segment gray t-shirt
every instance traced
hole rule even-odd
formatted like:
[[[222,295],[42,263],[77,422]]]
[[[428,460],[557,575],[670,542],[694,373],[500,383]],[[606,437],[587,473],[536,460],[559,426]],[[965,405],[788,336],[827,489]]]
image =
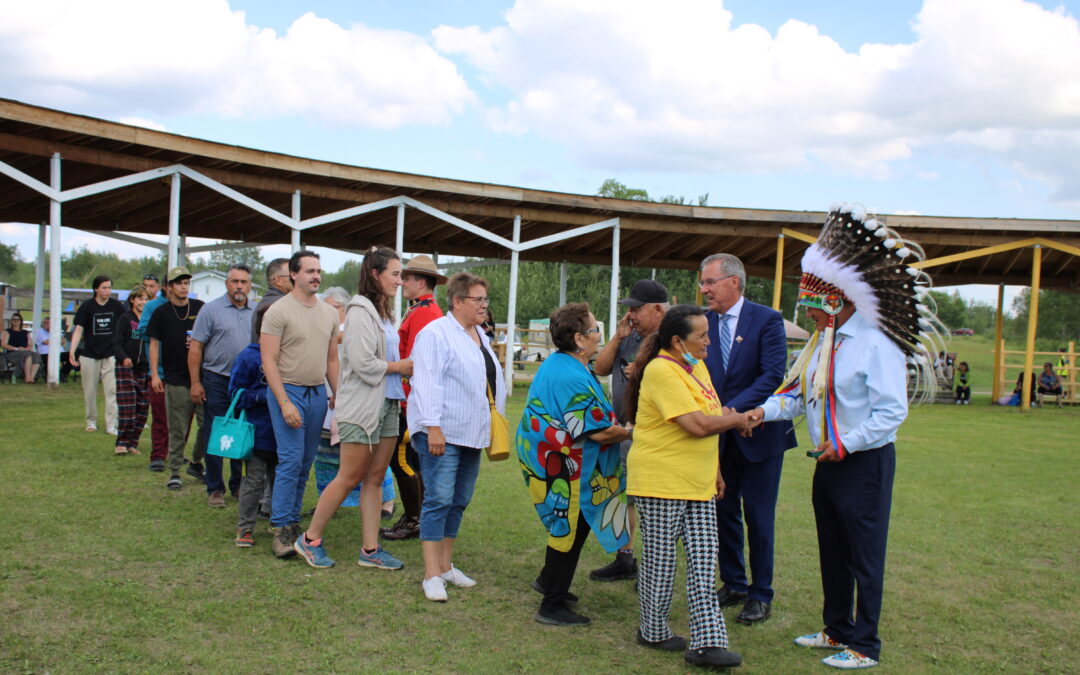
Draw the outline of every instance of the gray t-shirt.
[[[204,344],[202,367],[211,372],[226,376],[230,375],[233,362],[238,354],[248,345],[254,310],[251,301],[238,308],[224,295],[206,304],[198,315],[192,331],[192,338]]]
[[[612,366],[611,381],[612,402],[615,415],[621,422],[625,421],[623,416],[624,402],[624,394],[627,382],[627,378],[625,374],[625,367],[633,363],[644,338],[634,329],[630,335],[622,340],[617,349],[615,360]]]

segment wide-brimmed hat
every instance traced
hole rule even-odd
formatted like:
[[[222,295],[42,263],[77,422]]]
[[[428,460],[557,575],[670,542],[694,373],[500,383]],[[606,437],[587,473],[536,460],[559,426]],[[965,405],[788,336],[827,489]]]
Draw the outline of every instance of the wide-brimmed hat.
[[[402,271],[402,275],[410,273],[427,276],[435,280],[436,285],[446,284],[447,277],[439,273],[437,268],[432,258],[423,254],[412,257],[406,264]]]

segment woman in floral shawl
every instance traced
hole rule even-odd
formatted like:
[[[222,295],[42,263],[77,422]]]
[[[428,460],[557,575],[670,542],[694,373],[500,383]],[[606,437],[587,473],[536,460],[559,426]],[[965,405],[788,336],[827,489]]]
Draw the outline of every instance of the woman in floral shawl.
[[[590,619],[571,610],[567,604],[577,599],[569,590],[583,545],[591,529],[605,550],[612,553],[627,543],[625,486],[619,459],[618,444],[630,436],[627,429],[619,425],[605,392],[588,365],[599,349],[600,330],[586,303],[572,303],[556,309],[550,317],[550,333],[559,351],[544,361],[533,380],[517,435],[517,450],[525,481],[537,512],[550,535],[543,569],[532,587],[545,595],[535,620],[546,624],[571,626],[588,624]]]

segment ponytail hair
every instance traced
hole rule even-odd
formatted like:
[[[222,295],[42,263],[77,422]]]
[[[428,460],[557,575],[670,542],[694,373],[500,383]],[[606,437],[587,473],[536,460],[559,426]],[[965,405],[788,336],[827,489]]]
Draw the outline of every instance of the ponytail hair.
[[[626,415],[624,422],[635,422],[642,379],[646,367],[659,353],[661,349],[671,349],[674,336],[684,340],[689,336],[692,330],[691,316],[704,316],[705,312],[701,307],[689,305],[676,305],[666,312],[657,331],[645,339],[634,361],[625,392],[624,408]]]

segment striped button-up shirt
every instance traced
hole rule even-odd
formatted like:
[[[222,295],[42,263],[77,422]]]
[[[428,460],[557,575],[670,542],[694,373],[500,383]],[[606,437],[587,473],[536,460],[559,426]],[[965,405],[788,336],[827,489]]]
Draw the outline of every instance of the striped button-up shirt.
[[[497,409],[503,412],[506,393],[502,371],[486,336],[477,328],[472,328],[479,336],[483,347],[479,348],[452,314],[447,314],[424,327],[418,335],[412,349],[413,373],[409,382],[411,389],[408,400],[407,419],[410,434],[426,433],[428,427],[439,426],[447,443],[472,448],[484,448],[490,444],[490,420],[485,359],[480,349],[487,351],[496,367],[496,389],[493,393]]]

